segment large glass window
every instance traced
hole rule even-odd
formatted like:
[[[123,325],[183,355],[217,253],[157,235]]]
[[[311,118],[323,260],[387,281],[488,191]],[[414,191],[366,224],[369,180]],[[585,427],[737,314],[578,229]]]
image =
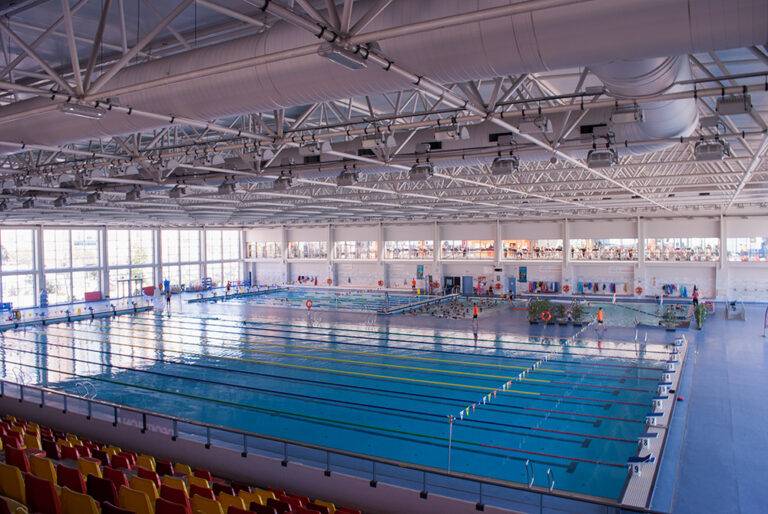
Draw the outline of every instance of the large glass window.
[[[720,257],[719,238],[655,238],[645,240],[645,259],[648,261],[718,261]]]
[[[248,242],[246,249],[246,256],[250,259],[275,259],[282,258],[282,246],[280,242],[272,241],[259,241],[255,242]]]
[[[181,230],[179,233],[179,262],[200,262],[200,230]]]
[[[69,268],[71,264],[70,230],[66,229],[46,229],[43,233],[44,257],[44,265],[45,269],[62,269]]]
[[[144,267],[142,268],[127,268],[111,269],[109,272],[109,288],[111,297],[122,297],[138,295],[142,293],[142,288],[153,285],[153,271],[151,267]]]
[[[33,307],[36,303],[35,277],[31,274],[17,274],[13,275],[4,275],[2,278],[2,301],[11,303],[15,308]]]
[[[161,235],[161,242],[163,263],[162,274],[164,279],[168,279],[173,286],[188,286],[199,283],[201,275],[200,269],[200,230],[162,230]]]
[[[72,294],[72,274],[69,272],[62,272],[60,273],[46,273],[46,288],[48,295],[48,300],[50,304],[70,303],[73,299]]]
[[[764,262],[768,261],[768,237],[742,237],[738,238],[727,238],[727,256],[729,261],[736,262]]]
[[[35,269],[34,235],[34,231],[30,229],[3,229],[0,232],[0,264],[3,272],[20,271],[29,271]]]
[[[441,255],[443,259],[493,259],[495,256],[494,240],[443,240],[441,243]]]
[[[377,259],[377,241],[334,241],[334,257],[337,259],[362,260],[373,260]]]
[[[431,260],[434,256],[434,240],[395,240],[385,242],[384,247],[383,259],[392,260]]]
[[[100,291],[100,231],[96,229],[45,229],[43,233],[44,253],[43,257],[46,276],[46,289],[48,293],[49,304],[64,303],[84,300],[84,292]]]
[[[100,263],[99,254],[100,256],[99,245],[99,231],[94,229],[88,230],[71,230],[71,237],[72,268],[83,268],[98,267]]]
[[[539,240],[506,240],[502,241],[503,259],[510,260],[562,260],[563,254],[563,239],[541,239]]]
[[[207,275],[212,281],[215,286],[221,286],[229,282],[236,282],[241,280],[241,247],[240,230],[226,229],[222,230],[206,230],[206,263]]]
[[[297,241],[288,243],[288,259],[326,259],[328,256],[328,246],[326,241]]]
[[[570,256],[572,260],[589,260],[612,261],[628,261],[637,260],[637,239],[572,239],[570,242]]]

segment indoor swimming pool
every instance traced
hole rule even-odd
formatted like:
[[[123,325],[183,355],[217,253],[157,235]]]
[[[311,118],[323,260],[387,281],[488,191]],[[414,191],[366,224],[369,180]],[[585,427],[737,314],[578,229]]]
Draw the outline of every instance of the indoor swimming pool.
[[[252,305],[306,309],[308,300],[312,302],[312,309],[317,310],[376,311],[398,307],[404,307],[425,300],[428,296],[403,293],[399,294],[376,291],[348,290],[325,290],[306,288],[294,288],[290,289],[281,289],[269,292],[260,292],[252,295],[246,294],[225,298],[219,295],[215,301]]]
[[[533,472],[535,483],[544,487],[553,479],[557,490],[619,500],[627,479],[627,458],[637,453],[637,442],[669,354],[663,346],[585,340],[570,344],[556,339],[482,335],[477,338],[449,330],[365,328],[350,325],[316,326],[277,321],[251,322],[177,315],[170,318],[147,314],[4,333],[0,358],[5,378],[79,394],[86,392],[96,399],[282,438],[405,462],[446,469],[450,453],[451,470],[525,484]],[[450,431],[449,416],[456,418]]]

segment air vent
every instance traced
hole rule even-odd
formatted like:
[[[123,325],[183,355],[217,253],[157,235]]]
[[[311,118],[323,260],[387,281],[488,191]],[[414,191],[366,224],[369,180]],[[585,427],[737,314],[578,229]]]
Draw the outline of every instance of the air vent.
[[[509,136],[511,139],[514,135],[514,134],[510,132],[501,132],[497,133],[493,133],[489,134],[488,139],[489,142],[496,143],[499,141],[500,137],[505,136]]]
[[[581,135],[585,135],[600,134],[604,133],[607,129],[607,125],[603,123],[599,124],[580,125],[579,130]]]
[[[357,155],[359,156],[372,157],[376,157],[376,155],[372,149],[362,148],[361,148],[357,150]]]
[[[320,159],[320,155],[312,155],[310,156],[305,156],[303,159],[303,163],[306,164],[316,164],[321,162]]]

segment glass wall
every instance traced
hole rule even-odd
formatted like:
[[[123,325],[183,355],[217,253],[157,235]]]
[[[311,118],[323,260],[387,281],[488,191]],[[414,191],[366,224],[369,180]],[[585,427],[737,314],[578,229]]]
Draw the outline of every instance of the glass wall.
[[[282,259],[282,246],[280,242],[272,241],[258,241],[248,243],[246,249],[246,258],[253,259]]]
[[[495,257],[494,240],[443,240],[441,243],[441,258],[446,259],[492,259]]]
[[[37,293],[35,273],[36,269],[35,248],[35,231],[31,229],[19,229],[3,228],[0,232],[0,272],[2,276],[0,283],[0,294],[3,303],[11,303],[14,308],[30,307],[35,305]]]
[[[211,278],[214,286],[222,286],[229,282],[237,282],[241,280],[242,267],[240,262],[241,256],[241,248],[240,229],[225,230],[206,230],[206,264],[207,276]]]
[[[153,265],[155,265],[154,231],[150,229],[131,230],[125,229],[108,229],[107,234],[109,270],[109,288],[110,296],[114,298],[141,294],[142,288],[156,284]]]
[[[575,260],[623,261],[630,261],[637,260],[637,251],[638,239],[572,239],[570,242],[570,259]]]
[[[662,262],[675,261],[695,261],[711,262],[718,261],[720,257],[719,238],[654,238],[656,239],[645,239],[645,259],[648,261],[658,261]]]
[[[562,260],[563,254],[563,239],[542,239],[540,240],[506,240],[502,241],[503,259],[510,260]]]
[[[727,238],[727,256],[729,261],[736,262],[764,262],[768,261],[768,237],[743,237],[739,238]]]
[[[67,303],[75,301],[83,301],[86,292],[101,291],[100,268],[101,264],[100,235],[100,229],[43,229],[43,265],[45,270],[46,286],[49,304]]]
[[[334,241],[334,258],[342,260],[377,260],[377,241]]]
[[[431,260],[434,256],[434,240],[418,240],[414,241],[404,240],[397,240],[395,241],[386,241],[384,245],[384,250],[383,259],[394,260]]]
[[[199,285],[201,276],[200,253],[200,230],[161,230],[161,255],[163,264],[162,273],[163,279],[168,279],[173,287],[186,287]]]
[[[297,242],[288,242],[288,259],[327,259],[328,255],[327,241],[297,241]]]

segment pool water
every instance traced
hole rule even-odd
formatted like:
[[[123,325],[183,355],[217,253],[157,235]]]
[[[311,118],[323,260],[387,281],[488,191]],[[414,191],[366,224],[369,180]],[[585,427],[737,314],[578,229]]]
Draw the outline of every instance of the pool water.
[[[406,306],[428,298],[428,296],[418,296],[414,294],[396,294],[380,292],[362,291],[334,291],[311,289],[290,289],[258,294],[228,298],[218,297],[218,301],[225,301],[229,303],[285,307],[305,309],[307,300],[312,300],[312,309],[322,310],[378,311],[386,308]]]
[[[0,357],[5,378],[16,381],[20,379],[81,395],[84,381],[89,381],[97,399],[258,433],[444,469],[448,464],[449,418],[470,407],[470,414],[454,422],[451,439],[451,470],[522,483],[526,482],[526,458],[534,464],[535,484],[547,485],[546,471],[551,468],[557,489],[619,500],[627,477],[626,460],[637,452],[637,440],[668,356],[661,346],[585,341],[569,345],[556,339],[482,336],[477,339],[454,331],[366,329],[351,325],[313,326],[296,323],[254,322],[180,316],[165,318],[150,313],[4,333]],[[546,356],[546,363],[483,404],[481,398]]]
[[[619,302],[615,303],[605,302],[589,302],[587,310],[589,319],[594,319],[598,308],[602,307],[605,314],[604,319],[607,326],[634,327],[638,325],[658,327],[660,322],[663,318],[665,310],[671,306],[680,305],[679,311],[683,315],[687,310],[688,306],[684,304],[674,303],[666,303],[660,307],[657,303],[635,302]]]

